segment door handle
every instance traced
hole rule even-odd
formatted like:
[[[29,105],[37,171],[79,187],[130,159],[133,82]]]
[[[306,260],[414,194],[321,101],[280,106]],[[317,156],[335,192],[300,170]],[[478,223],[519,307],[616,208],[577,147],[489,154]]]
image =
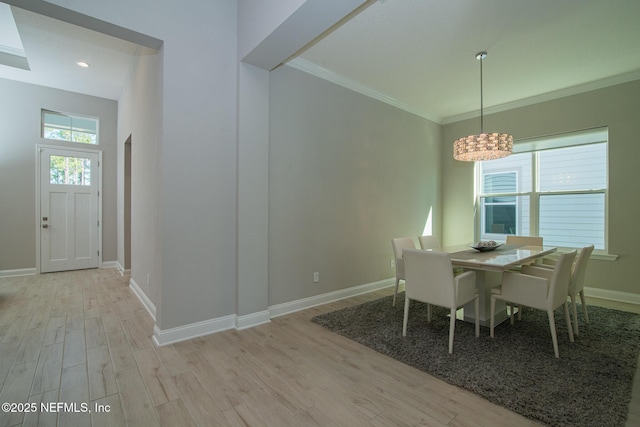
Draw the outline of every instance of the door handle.
[[[46,228],[44,229],[48,228],[48,224],[44,224],[43,223],[42,228]]]

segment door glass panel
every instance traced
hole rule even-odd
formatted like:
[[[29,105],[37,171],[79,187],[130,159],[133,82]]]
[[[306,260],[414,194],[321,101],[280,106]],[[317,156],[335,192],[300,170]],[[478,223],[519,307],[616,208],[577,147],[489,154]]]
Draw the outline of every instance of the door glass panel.
[[[91,185],[91,160],[87,158],[83,158],[62,156],[56,156],[52,155],[50,158],[50,184],[78,185],[89,186]]]

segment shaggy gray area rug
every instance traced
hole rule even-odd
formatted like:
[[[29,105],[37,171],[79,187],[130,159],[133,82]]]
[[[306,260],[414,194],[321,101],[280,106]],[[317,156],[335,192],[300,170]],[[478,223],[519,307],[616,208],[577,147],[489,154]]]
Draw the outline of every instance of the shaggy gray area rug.
[[[553,426],[624,426],[631,397],[632,383],[638,361],[640,337],[640,315],[588,305],[591,324],[586,324],[578,306],[580,333],[572,344],[569,340],[563,310],[556,310],[556,324],[561,358],[555,359],[546,312],[525,308],[522,319],[511,326],[508,320],[495,327],[495,339],[489,338],[489,328],[481,327],[480,337],[476,339],[473,324],[457,320],[452,355],[448,353],[449,310],[434,307],[431,325],[426,323],[426,304],[415,301],[411,302],[407,336],[402,336],[404,293],[398,295],[397,307],[392,307],[392,296],[314,317],[313,321],[335,332],[450,383],[475,393],[490,401],[536,421]]]

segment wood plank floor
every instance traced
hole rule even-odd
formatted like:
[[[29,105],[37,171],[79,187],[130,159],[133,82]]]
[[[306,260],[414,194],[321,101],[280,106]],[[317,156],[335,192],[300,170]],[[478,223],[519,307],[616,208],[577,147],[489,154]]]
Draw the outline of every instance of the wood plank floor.
[[[158,348],[152,342],[153,321],[128,287],[128,278],[124,278],[113,268],[6,278],[0,279],[0,402],[35,405],[36,412],[0,413],[0,426],[351,426],[535,426],[534,422],[326,330],[309,321],[315,315],[387,295],[391,292],[386,290],[317,307],[273,319],[272,323],[241,331],[230,331]],[[640,425],[640,386],[636,380],[628,425]],[[614,304],[614,308],[638,312],[639,307]],[[41,411],[40,402],[48,404],[49,412]]]

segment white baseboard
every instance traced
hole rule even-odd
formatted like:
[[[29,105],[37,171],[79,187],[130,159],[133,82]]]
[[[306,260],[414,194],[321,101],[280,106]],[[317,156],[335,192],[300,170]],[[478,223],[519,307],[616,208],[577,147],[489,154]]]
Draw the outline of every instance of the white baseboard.
[[[394,286],[396,280],[393,278],[331,292],[281,304],[270,306],[268,310],[241,316],[231,315],[161,331],[156,325],[154,329],[154,340],[158,346],[166,345],[232,329],[242,330],[270,322],[271,318],[288,314],[320,305]],[[636,304],[640,304],[640,294],[612,291],[595,288],[585,288],[585,295],[599,298]],[[132,279],[131,287],[140,299],[143,294]]]
[[[150,314],[154,321],[156,320],[156,308],[154,304],[142,289],[138,285],[133,278],[130,278],[129,286],[132,291],[137,297],[145,308]]]
[[[100,268],[106,269],[107,268],[118,268],[119,270],[119,265],[118,261],[107,261],[101,263]]]
[[[0,277],[11,277],[22,276],[33,275],[37,274],[37,272],[36,268],[26,268],[22,269],[2,270],[0,270]]]
[[[268,307],[271,317],[277,317],[316,306],[351,297],[383,289],[391,286],[395,286],[395,278],[352,287],[315,296],[276,305]]]
[[[130,275],[131,270],[129,269],[125,269],[119,261],[114,261],[115,265],[115,267],[121,275],[122,276]]]
[[[258,312],[246,315],[240,316],[236,316],[235,327],[238,330],[246,329],[263,324],[271,322],[269,309],[264,311]]]
[[[584,292],[586,297],[593,296],[591,297],[614,301],[640,305],[640,294],[624,292],[603,289],[597,288],[585,287]],[[587,304],[589,303],[587,299]]]
[[[11,277],[18,276],[33,275],[38,274],[37,268],[23,268],[25,269],[1,270],[0,271],[0,277]],[[109,261],[101,263],[100,268],[118,268],[120,271],[120,264],[116,261]]]
[[[161,331],[156,325],[154,329],[154,341],[158,346],[162,346],[232,329],[242,330],[270,322],[271,317],[276,317],[338,300],[371,292],[395,285],[395,279],[387,279],[382,281],[357,286],[269,307],[268,310],[241,316],[231,315]],[[132,290],[135,282],[132,279]],[[141,296],[136,292],[139,298]]]
[[[203,336],[235,328],[236,315],[228,315],[220,318],[199,322],[178,327],[165,330],[160,330],[156,324],[154,327],[154,341],[158,346],[162,346]]]

